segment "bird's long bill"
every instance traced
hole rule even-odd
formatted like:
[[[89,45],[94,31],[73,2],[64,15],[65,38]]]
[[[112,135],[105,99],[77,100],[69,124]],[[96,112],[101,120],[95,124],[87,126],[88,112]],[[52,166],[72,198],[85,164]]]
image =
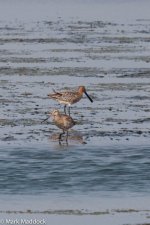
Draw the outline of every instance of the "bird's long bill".
[[[40,122],[42,123],[48,120],[50,118],[48,117],[42,121]]]
[[[91,102],[93,102],[93,101],[89,95],[88,96],[87,92],[85,92],[86,95]]]

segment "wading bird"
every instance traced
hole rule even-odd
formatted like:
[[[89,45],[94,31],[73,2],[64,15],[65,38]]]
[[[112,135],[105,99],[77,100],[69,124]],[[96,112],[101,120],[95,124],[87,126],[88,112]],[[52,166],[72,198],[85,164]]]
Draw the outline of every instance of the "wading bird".
[[[60,110],[53,110],[46,119],[42,121],[42,123],[49,119],[49,117],[52,117],[54,124],[64,132],[60,133],[59,138],[59,143],[61,142],[61,138],[64,133],[65,135],[65,131],[67,132],[66,139],[66,143],[68,140],[68,130],[74,126],[76,124],[74,120],[68,115],[62,114],[58,111]]]
[[[75,91],[68,91],[56,92],[54,89],[54,93],[50,94],[48,94],[48,97],[57,101],[61,104],[64,104],[64,111],[66,115],[66,106],[69,106],[68,111],[70,116],[70,107],[71,105],[76,103],[83,97],[83,93],[87,96],[90,101],[93,102],[93,101],[89,95],[88,95],[84,86],[79,86],[77,90]]]

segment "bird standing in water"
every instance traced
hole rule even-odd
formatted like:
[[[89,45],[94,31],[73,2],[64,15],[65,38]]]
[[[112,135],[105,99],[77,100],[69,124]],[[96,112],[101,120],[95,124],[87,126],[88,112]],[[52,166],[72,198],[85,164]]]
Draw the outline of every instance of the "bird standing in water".
[[[81,100],[82,96],[83,98],[83,93],[87,96],[90,101],[93,102],[93,101],[89,95],[88,95],[84,86],[79,86],[77,91],[70,91],[56,92],[54,89],[54,93],[50,94],[48,94],[48,97],[57,101],[61,104],[62,104],[66,105],[64,107],[64,111],[66,115],[66,106],[69,106],[68,110],[69,112],[69,116],[70,114],[70,107],[71,105],[76,103]]]
[[[51,117],[52,115],[53,121],[58,128],[62,129],[62,131],[64,132],[60,133],[59,138],[59,143],[61,142],[61,138],[64,133],[65,135],[65,131],[67,132],[66,141],[67,143],[68,137],[68,130],[74,126],[76,124],[74,120],[68,115],[62,114],[58,111],[60,110],[53,110],[52,113],[49,113],[49,117],[42,121],[43,122],[49,119],[50,115]]]

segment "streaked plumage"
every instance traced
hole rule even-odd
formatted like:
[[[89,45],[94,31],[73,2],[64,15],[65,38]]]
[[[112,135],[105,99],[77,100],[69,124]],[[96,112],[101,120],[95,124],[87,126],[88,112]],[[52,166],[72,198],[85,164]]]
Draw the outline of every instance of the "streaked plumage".
[[[58,110],[54,110],[50,115],[51,115],[56,126],[64,131],[66,131],[73,127],[76,123],[75,122],[72,118],[73,117],[67,116],[69,115],[61,114]]]
[[[61,136],[66,133],[64,132],[67,131],[67,135],[66,140],[67,143],[68,135],[68,130],[74,126],[76,124],[74,120],[68,115],[62,114],[58,111],[60,110],[53,110],[52,113],[49,113],[49,116],[51,116],[55,125],[62,130],[63,130],[63,134],[62,132],[59,136],[59,143],[61,140]],[[43,122],[47,120],[48,120],[49,117],[47,118],[46,119],[41,122]]]
[[[88,97],[91,102],[93,102],[93,101],[87,93],[85,87],[83,86],[79,86],[77,91],[68,91],[58,92],[54,91],[54,93],[50,94],[48,94],[48,97],[57,101],[61,104],[62,104],[66,105],[64,107],[65,114],[66,113],[66,109],[65,111],[67,104],[70,108],[71,105],[76,103],[83,97],[83,93],[85,93],[87,97]],[[69,111],[69,116],[70,114],[70,109]]]

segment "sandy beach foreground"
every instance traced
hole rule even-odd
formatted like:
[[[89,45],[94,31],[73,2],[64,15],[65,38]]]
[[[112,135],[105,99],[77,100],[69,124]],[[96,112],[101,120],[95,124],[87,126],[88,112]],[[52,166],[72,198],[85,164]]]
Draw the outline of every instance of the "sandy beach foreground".
[[[129,224],[134,225],[139,225],[150,224],[150,208],[149,204],[150,200],[148,197],[139,196],[141,197],[122,197],[111,198],[113,197],[100,198],[83,196],[73,197],[60,198],[57,196],[39,196],[39,198],[31,196],[26,196],[26,198],[18,196],[2,197],[0,209],[0,224],[44,224],[51,225],[49,224],[58,225],[64,224],[67,225],[74,225],[78,224],[81,225],[85,224],[90,225],[94,223],[96,225],[102,224],[121,225]],[[10,199],[10,202],[7,200]]]
[[[1,213],[0,216],[0,224],[44,224],[51,225],[49,224],[57,225],[61,225],[63,224],[68,225],[72,224],[73,225],[79,224],[77,225],[84,225],[82,224],[90,225],[94,223],[96,225],[102,224],[121,225],[129,224],[134,225],[146,225],[150,224],[150,210],[144,210],[138,211],[130,209],[128,210],[121,210],[109,212],[108,211],[104,212],[99,212],[91,213],[85,212],[85,213],[77,211],[71,212],[70,211],[66,212],[39,212],[37,213],[33,212],[27,213],[29,212],[15,212]]]
[[[89,225],[93,224],[97,225],[102,224],[107,224],[118,225],[122,224],[135,225],[149,225],[149,219],[142,215],[142,216],[136,213],[135,213],[131,215],[131,213],[128,213],[124,214],[120,213],[117,215],[112,215],[92,216],[79,216],[53,215],[39,215],[41,216],[25,214],[23,217],[23,215],[11,216],[6,215],[2,215],[0,221],[1,224],[45,224],[49,225],[51,224],[55,225],[68,224],[77,225],[75,224],[81,225],[85,224]]]

